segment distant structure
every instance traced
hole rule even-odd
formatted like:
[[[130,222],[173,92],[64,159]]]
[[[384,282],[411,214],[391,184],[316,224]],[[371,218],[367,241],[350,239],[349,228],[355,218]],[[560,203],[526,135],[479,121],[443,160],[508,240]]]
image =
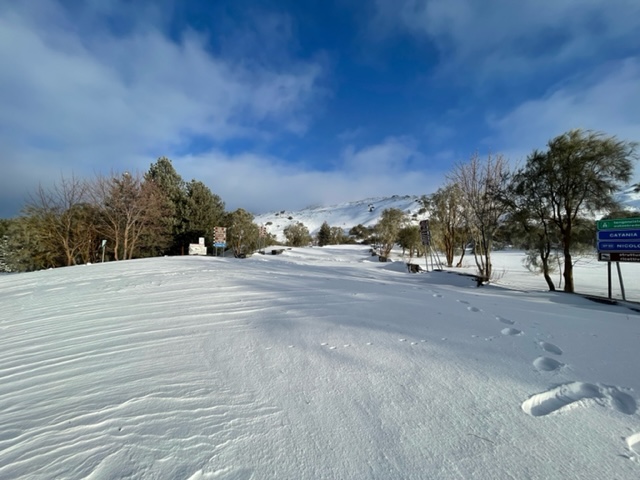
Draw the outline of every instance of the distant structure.
[[[199,243],[197,244],[190,244],[189,247],[189,255],[201,255],[206,256],[207,254],[207,248],[205,244],[205,240],[204,236],[199,238]]]

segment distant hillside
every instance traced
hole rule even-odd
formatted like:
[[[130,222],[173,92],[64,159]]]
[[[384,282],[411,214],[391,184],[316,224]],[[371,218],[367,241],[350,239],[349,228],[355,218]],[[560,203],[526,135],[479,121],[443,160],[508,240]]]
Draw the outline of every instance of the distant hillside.
[[[254,222],[260,225],[266,225],[269,233],[274,234],[278,240],[285,241],[283,230],[289,225],[301,222],[308,228],[311,234],[315,235],[325,220],[332,227],[342,227],[346,234],[354,226],[361,224],[365,226],[373,226],[378,223],[382,211],[387,208],[397,208],[408,214],[416,223],[427,216],[420,212],[422,207],[419,196],[411,195],[401,196],[395,195],[391,197],[383,197],[371,198],[329,206],[315,206],[296,211],[289,211],[285,210],[267,213],[256,216]],[[617,196],[618,200],[629,210],[640,211],[640,192],[634,192],[633,186],[620,192]]]
[[[289,225],[301,222],[308,228],[311,234],[315,235],[325,220],[332,227],[342,227],[346,234],[354,226],[361,224],[365,226],[373,226],[378,223],[382,210],[389,208],[397,208],[414,217],[416,221],[425,217],[419,213],[422,206],[419,201],[420,196],[396,196],[372,198],[329,206],[318,206],[310,207],[297,211],[289,211],[285,210],[267,213],[256,216],[255,223],[267,226],[268,232],[275,235],[278,240],[284,240],[283,230]]]

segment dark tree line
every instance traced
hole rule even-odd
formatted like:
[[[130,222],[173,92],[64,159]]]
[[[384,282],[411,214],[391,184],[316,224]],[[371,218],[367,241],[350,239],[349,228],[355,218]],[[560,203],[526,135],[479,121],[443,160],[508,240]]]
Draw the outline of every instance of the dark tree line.
[[[188,251],[188,245],[203,236],[207,245],[212,245],[213,226],[228,226],[228,244],[235,254],[253,252],[258,242],[259,227],[253,223],[253,216],[242,209],[226,213],[224,202],[200,181],[185,182],[176,171],[168,158],[161,157],[143,174],[124,172],[82,180],[75,177],[61,179],[48,189],[41,186],[32,194],[17,218],[3,221],[0,225],[0,268],[11,271],[26,271],[100,261],[103,253],[102,244],[105,240],[104,254],[107,260],[120,260],[152,256],[184,254]]]

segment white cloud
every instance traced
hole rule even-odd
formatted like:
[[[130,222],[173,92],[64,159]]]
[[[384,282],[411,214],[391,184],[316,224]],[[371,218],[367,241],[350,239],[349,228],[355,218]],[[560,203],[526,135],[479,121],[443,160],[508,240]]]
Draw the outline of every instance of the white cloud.
[[[103,38],[98,52],[91,50],[83,39],[62,31],[46,32],[58,40],[56,47],[31,25],[14,18],[0,23],[4,47],[0,52],[5,68],[0,80],[3,87],[3,97],[10,99],[11,110],[4,109],[3,122],[12,123],[28,135],[46,135],[57,137],[75,133],[91,134],[87,140],[95,141],[109,134],[135,141],[170,143],[185,133],[205,134],[218,139],[242,135],[264,120],[282,121],[296,130],[304,128],[295,122],[295,113],[313,96],[315,83],[321,73],[319,65],[299,64],[284,72],[245,68],[214,57],[205,50],[205,39],[192,32],[186,32],[180,44],[173,43],[159,31],[150,31],[123,38]]]
[[[426,37],[436,44],[441,56],[441,66],[448,75],[460,67],[466,72],[473,71],[475,80],[488,75],[505,75],[516,76],[520,73],[530,73],[544,67],[556,66],[568,61],[623,53],[625,49],[632,51],[640,47],[640,3],[635,0],[585,0],[578,2],[574,0],[559,0],[541,3],[537,0],[488,0],[480,2],[473,0],[375,0],[376,12],[370,27],[371,35],[384,36],[399,31]]]
[[[144,19],[130,20],[125,33],[116,34],[100,22],[100,14],[113,14],[108,2],[71,14],[54,1],[41,1],[37,5],[16,2],[0,7],[0,113],[0,153],[4,162],[19,163],[27,175],[17,179],[4,176],[0,188],[16,188],[16,182],[32,189],[41,178],[41,173],[57,167],[63,173],[89,174],[96,169],[147,168],[150,159],[163,154],[170,155],[197,135],[214,142],[286,132],[303,133],[308,127],[311,107],[322,92],[318,85],[324,73],[322,63],[300,61],[287,63],[282,61],[276,66],[253,64],[213,55],[208,48],[207,37],[186,29],[176,43],[163,32],[159,14]]]
[[[401,137],[388,139],[379,144],[368,145],[360,149],[350,147],[345,149],[340,160],[340,168],[330,171],[320,171],[288,164],[277,158],[249,154],[229,155],[219,151],[211,152],[196,157],[190,156],[174,160],[174,165],[184,178],[197,178],[206,184],[226,202],[228,209],[244,208],[256,213],[288,209],[297,209],[316,204],[326,205],[372,197],[399,194],[427,194],[435,191],[444,180],[444,173],[428,163],[417,150],[413,140]]]
[[[425,127],[424,131],[425,139],[430,145],[441,145],[452,140],[455,137],[456,131],[454,127],[445,123],[429,122]]]
[[[414,139],[408,138],[398,138],[393,137],[386,139],[383,143],[368,146],[359,150],[352,146],[345,148],[343,152],[344,166],[346,170],[354,172],[357,171],[378,170],[382,172],[389,173],[405,170],[414,160],[421,161],[422,155],[417,150]]]
[[[354,128],[348,129],[340,133],[337,137],[339,141],[346,142],[353,141],[357,139],[363,135],[366,131],[364,127],[359,126]]]
[[[559,86],[551,90],[543,97],[527,101],[511,111],[498,117],[490,118],[489,123],[497,134],[489,142],[503,145],[507,149],[513,149],[523,145],[529,145],[529,150],[544,147],[548,140],[572,128],[581,128],[602,131],[625,140],[636,141],[640,140],[640,59],[631,58],[624,61],[608,64],[606,70],[594,72],[590,77]]]

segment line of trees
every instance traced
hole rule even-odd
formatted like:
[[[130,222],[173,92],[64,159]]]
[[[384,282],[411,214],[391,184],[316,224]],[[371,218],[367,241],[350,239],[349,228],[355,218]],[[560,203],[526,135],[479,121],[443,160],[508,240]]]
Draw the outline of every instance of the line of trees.
[[[594,252],[596,217],[623,217],[628,215],[615,200],[615,194],[632,180],[637,144],[598,132],[575,129],[549,140],[545,151],[536,150],[529,155],[524,166],[512,170],[503,155],[489,155],[483,159],[476,153],[466,162],[456,164],[446,177],[446,183],[433,194],[422,196],[420,213],[429,216],[432,246],[443,254],[447,266],[461,266],[466,253],[473,255],[479,276],[489,282],[494,276],[491,254],[496,247],[511,245],[527,250],[526,267],[542,274],[550,290],[557,290],[552,274],[559,271],[561,275],[558,284],[567,292],[574,292],[573,266],[585,254]],[[383,210],[377,225],[371,229],[358,224],[349,231],[350,236],[363,242],[376,244],[381,256],[388,256],[394,246],[398,245],[411,256],[424,254],[419,229],[403,211],[393,208]],[[317,237],[319,245],[330,244],[330,227],[324,222]],[[297,230],[305,226],[300,225],[291,228]]]
[[[241,209],[226,213],[224,202],[200,181],[185,182],[177,172],[168,158],[160,157],[144,174],[124,172],[82,180],[76,177],[62,178],[48,189],[41,186],[32,194],[18,217],[0,222],[0,266],[9,271],[27,271],[99,261],[102,255],[102,243],[105,239],[104,255],[109,259],[119,260],[162,255],[184,254],[188,249],[188,244],[196,242],[199,237],[204,237],[207,245],[212,244],[213,226],[227,226],[228,244],[235,254],[252,252],[258,247],[259,227],[253,223],[253,215]]]
[[[593,252],[596,215],[624,216],[614,194],[631,181],[637,145],[599,132],[572,130],[549,141],[545,150],[536,150],[528,156],[524,165],[512,171],[503,155],[491,155],[483,159],[475,154],[465,163],[456,164],[446,178],[446,183],[434,193],[421,198],[421,213],[429,216],[432,246],[442,252],[447,266],[461,265],[466,251],[473,255],[480,276],[488,280],[494,276],[491,253],[498,246],[510,244],[527,250],[527,266],[543,275],[550,290],[557,289],[552,274],[561,271],[560,284],[568,292],[574,292],[573,265],[584,251]],[[115,260],[161,255],[183,254],[190,244],[202,236],[211,245],[213,226],[227,226],[227,244],[235,255],[248,254],[276,238],[261,239],[252,215],[243,209],[227,213],[221,199],[199,181],[184,182],[168,158],[160,157],[144,175],[121,173],[86,181],[75,178],[63,178],[50,189],[37,188],[17,219],[0,221],[0,266],[17,272],[97,261],[101,242],[107,240],[105,254]],[[378,245],[380,255],[387,256],[396,244],[411,256],[424,254],[419,229],[405,213],[396,208],[384,209],[376,227],[353,226],[347,236],[342,228],[323,224],[314,238],[319,246],[358,242]],[[307,246],[313,241],[307,227],[300,222],[289,225],[283,232],[290,246]]]
[[[567,132],[550,140],[545,150],[532,152],[527,158],[525,165],[512,171],[502,156],[490,156],[483,160],[475,155],[466,163],[456,165],[447,178],[447,183],[432,195],[423,198],[430,220],[433,241],[438,249],[444,252],[447,265],[453,266],[455,253],[460,253],[459,266],[467,248],[472,249],[479,275],[489,280],[493,274],[491,252],[496,244],[510,244],[525,248],[528,252],[527,266],[542,273],[550,290],[555,290],[556,286],[551,274],[557,270],[561,271],[565,292],[574,292],[573,267],[576,259],[586,250],[593,252],[595,239],[595,218],[602,215],[624,216],[614,194],[631,181],[636,154],[637,143],[624,141],[600,132],[578,130]]]
[[[291,224],[284,228],[283,233],[287,245],[294,247],[302,247],[314,244],[319,246],[347,244],[357,243],[355,236],[345,234],[344,230],[340,227],[334,226],[330,226],[325,220],[314,237],[310,233],[308,227],[301,222],[296,222]],[[357,240],[363,241],[362,237]]]

